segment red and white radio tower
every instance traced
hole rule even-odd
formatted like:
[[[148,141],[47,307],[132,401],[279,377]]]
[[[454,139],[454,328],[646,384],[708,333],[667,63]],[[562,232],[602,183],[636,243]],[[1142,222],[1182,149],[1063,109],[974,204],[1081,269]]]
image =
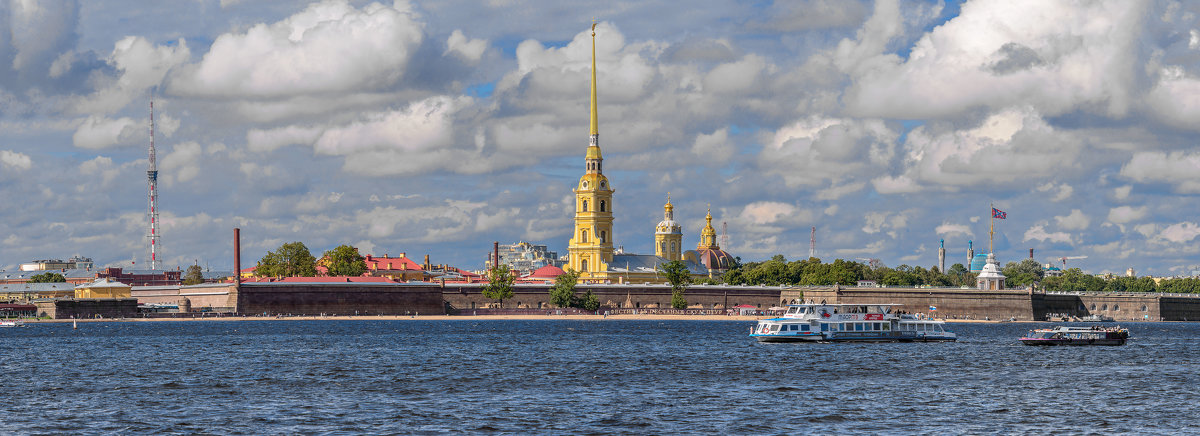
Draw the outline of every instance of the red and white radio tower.
[[[150,134],[149,157],[149,167],[147,172],[149,188],[149,220],[150,258],[150,270],[158,270],[157,253],[157,248],[159,236],[158,225],[159,218],[157,206],[157,175],[154,139],[153,101],[151,99],[150,104]]]

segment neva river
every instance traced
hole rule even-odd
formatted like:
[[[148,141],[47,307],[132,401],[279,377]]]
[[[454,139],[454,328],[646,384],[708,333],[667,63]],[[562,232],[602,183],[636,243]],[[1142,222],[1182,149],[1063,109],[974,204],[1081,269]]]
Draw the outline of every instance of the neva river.
[[[1015,340],[1027,329],[1048,324],[951,324],[960,342],[928,344],[759,344],[746,336],[753,322],[699,321],[510,321],[469,319],[452,321],[289,321],[81,323],[76,331],[66,322],[0,330],[0,434],[51,433],[480,433],[693,433],[748,434],[805,433],[938,434],[1033,434],[1195,433],[1200,427],[1200,323],[1136,323],[1130,325],[1132,340],[1124,347],[1027,347]]]

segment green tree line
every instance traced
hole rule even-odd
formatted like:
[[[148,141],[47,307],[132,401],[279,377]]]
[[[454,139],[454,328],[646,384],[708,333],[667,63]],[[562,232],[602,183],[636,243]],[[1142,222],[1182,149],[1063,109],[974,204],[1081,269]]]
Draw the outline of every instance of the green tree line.
[[[975,287],[977,276],[960,263],[954,264],[943,273],[935,266],[927,269],[920,266],[899,265],[893,268],[876,263],[872,265],[840,259],[825,264],[818,258],[789,261],[782,255],[777,255],[767,261],[742,263],[739,257],[734,266],[720,279],[725,283],[735,285],[802,286],[831,286],[835,284],[850,286],[861,280],[872,280],[886,286],[907,287],[925,286],[946,287],[968,286]],[[1165,279],[1158,283],[1149,277],[1118,277],[1107,279],[1083,273],[1079,268],[1068,269],[1058,276],[1045,277],[1042,265],[1033,259],[1024,259],[1018,262],[1008,262],[1001,270],[1008,288],[1023,288],[1032,284],[1043,290],[1069,292],[1137,292],[1200,293],[1200,278],[1181,278]]]

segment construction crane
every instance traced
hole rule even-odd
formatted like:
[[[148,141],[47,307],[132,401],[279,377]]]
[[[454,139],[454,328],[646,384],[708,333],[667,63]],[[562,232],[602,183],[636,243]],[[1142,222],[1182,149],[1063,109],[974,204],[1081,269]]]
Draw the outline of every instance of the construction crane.
[[[872,268],[878,268],[883,267],[883,265],[880,260],[881,259],[875,258],[856,258],[856,259],[864,262],[864,263]]]
[[[1060,258],[1062,265],[1062,270],[1065,271],[1066,269],[1066,261],[1070,259],[1072,260],[1075,259],[1085,259],[1089,257],[1085,255],[1083,256],[1070,256],[1062,257]]]

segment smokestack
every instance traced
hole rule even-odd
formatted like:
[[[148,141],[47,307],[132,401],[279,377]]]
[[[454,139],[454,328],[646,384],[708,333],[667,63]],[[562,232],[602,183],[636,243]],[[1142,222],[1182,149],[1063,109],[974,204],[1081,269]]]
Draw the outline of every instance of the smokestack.
[[[494,242],[493,264],[493,268],[497,268],[498,266],[498,241]]]
[[[234,228],[234,268],[235,286],[240,287],[241,283],[240,270],[241,272],[240,251],[240,228]]]
[[[1029,250],[1029,258],[1032,259],[1034,258],[1034,250],[1035,249],[1031,248]]]

